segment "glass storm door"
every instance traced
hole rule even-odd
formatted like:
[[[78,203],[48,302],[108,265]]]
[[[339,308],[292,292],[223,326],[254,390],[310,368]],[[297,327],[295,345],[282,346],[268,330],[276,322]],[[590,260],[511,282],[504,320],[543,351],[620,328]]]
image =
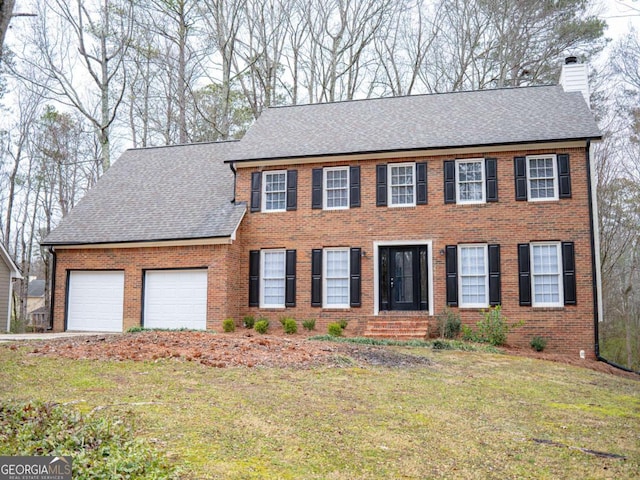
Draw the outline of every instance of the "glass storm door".
[[[427,269],[426,246],[400,246],[396,247],[380,247],[379,254],[379,268],[380,310],[424,310],[428,309],[427,300]]]

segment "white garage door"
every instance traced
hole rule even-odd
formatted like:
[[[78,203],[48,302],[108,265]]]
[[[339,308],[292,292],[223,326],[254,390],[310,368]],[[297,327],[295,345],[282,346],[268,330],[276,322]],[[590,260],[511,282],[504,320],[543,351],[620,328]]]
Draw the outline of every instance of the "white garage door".
[[[123,326],[124,276],[124,272],[118,271],[74,271],[70,273],[69,282],[67,320],[67,330],[76,331],[122,332]]]
[[[207,270],[179,270],[147,271],[145,277],[144,327],[174,329],[185,328],[206,330],[207,298]]]

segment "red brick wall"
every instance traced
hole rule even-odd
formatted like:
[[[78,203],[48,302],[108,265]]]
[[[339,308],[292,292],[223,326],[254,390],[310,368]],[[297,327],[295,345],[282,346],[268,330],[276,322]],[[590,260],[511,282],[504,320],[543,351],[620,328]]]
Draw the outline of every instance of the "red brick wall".
[[[227,245],[207,246],[157,247],[145,248],[57,250],[56,283],[54,314],[54,331],[64,331],[66,286],[67,272],[71,270],[97,270],[116,269],[125,271],[123,322],[123,330],[141,325],[143,269],[160,269],[208,267],[208,286],[207,329],[220,330],[221,321],[225,318],[236,316],[237,312],[232,310],[227,298],[235,296],[229,293],[227,279],[230,266],[234,262],[228,260],[234,249]]]
[[[269,317],[273,320],[285,315],[298,319],[317,318],[322,329],[328,322],[343,318],[351,319],[361,327],[365,318],[374,318],[374,241],[429,240],[433,241],[434,312],[439,314],[445,307],[445,256],[438,254],[447,244],[468,243],[496,243],[501,245],[502,298],[504,314],[512,321],[522,320],[526,323],[509,335],[509,343],[527,347],[533,335],[541,335],[549,340],[547,350],[576,355],[583,349],[589,355],[594,355],[593,310],[589,212],[585,150],[581,148],[533,151],[491,152],[465,156],[469,158],[494,157],[498,158],[498,180],[499,202],[476,205],[444,204],[443,160],[463,157],[396,158],[383,161],[358,161],[361,168],[361,208],[333,211],[311,210],[311,170],[323,164],[292,165],[272,169],[298,169],[297,210],[278,213],[247,213],[238,233],[238,246],[241,251],[239,266],[229,277],[234,278],[233,301],[240,315],[250,314]],[[578,304],[562,308],[535,308],[518,306],[517,243],[551,241],[575,241]],[[362,307],[338,311],[311,307],[311,249],[331,246],[360,247],[367,253],[362,259]],[[268,311],[248,308],[248,251],[265,248],[297,249],[297,307],[284,310]],[[514,156],[538,153],[570,153],[572,198],[548,202],[515,202]],[[376,207],[376,164],[404,161],[428,161],[428,204],[409,208]],[[250,175],[256,168],[239,168],[237,179],[237,200],[250,202]],[[477,309],[459,309],[464,323],[473,325],[481,318]],[[334,166],[350,164],[337,162]],[[425,317],[423,311],[415,315]]]

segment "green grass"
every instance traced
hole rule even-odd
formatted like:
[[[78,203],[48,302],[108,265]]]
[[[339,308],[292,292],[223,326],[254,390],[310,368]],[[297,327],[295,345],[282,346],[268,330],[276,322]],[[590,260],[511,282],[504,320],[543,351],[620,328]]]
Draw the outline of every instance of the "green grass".
[[[0,382],[4,399],[70,402],[81,411],[121,417],[134,415],[137,437],[162,445],[170,461],[179,466],[185,479],[305,479],[544,478],[640,478],[640,382],[561,364],[480,352],[466,352],[403,346],[389,347],[408,354],[429,356],[434,366],[407,369],[349,366],[341,368],[290,369],[212,368],[193,363],[174,360],[138,363],[56,359],[30,356],[27,349],[12,350],[0,346]],[[620,455],[626,459],[599,457],[584,450]]]

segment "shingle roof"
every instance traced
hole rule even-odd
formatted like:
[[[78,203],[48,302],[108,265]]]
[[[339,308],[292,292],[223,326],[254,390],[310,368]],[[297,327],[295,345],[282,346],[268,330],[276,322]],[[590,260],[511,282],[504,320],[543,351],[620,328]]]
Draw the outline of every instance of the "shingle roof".
[[[422,95],[273,108],[266,109],[241,141],[235,160],[269,159],[357,153],[525,143],[559,140],[598,139],[601,135],[592,115],[581,94],[577,92],[567,93],[559,86],[544,86]]]
[[[220,142],[166,147],[135,149],[127,150],[50,235],[43,241],[43,245],[64,245],[192,239],[232,236],[246,209],[245,204],[232,204],[234,181],[229,166],[222,163],[231,157],[238,142]]]
[[[45,289],[45,280],[36,280],[29,281],[28,286],[28,292],[27,297],[43,297]]]

